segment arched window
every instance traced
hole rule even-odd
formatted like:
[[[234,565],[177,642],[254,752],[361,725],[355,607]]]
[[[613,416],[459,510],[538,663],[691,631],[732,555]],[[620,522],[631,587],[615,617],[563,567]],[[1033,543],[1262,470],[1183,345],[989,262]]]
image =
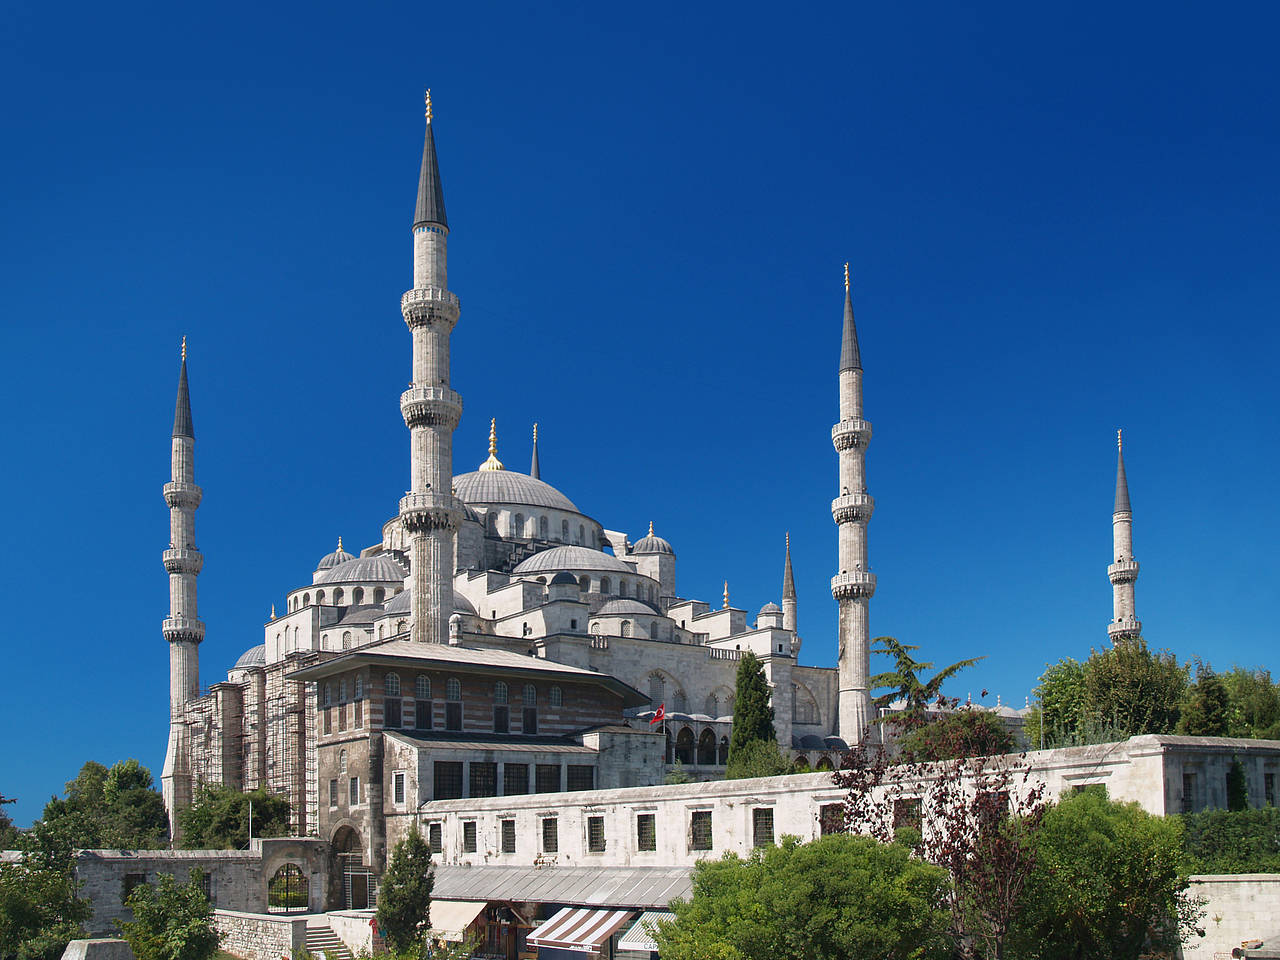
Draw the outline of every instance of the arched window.
[[[531,684],[525,684],[522,689],[522,698],[523,704],[527,706],[536,705],[537,701],[537,693],[535,685]]]
[[[592,624],[591,629],[591,633],[594,635],[600,635],[602,632],[602,628],[599,622],[597,622]]]
[[[699,738],[697,752],[697,764],[702,765],[714,765],[716,761],[716,740],[712,729],[706,728]]]
[[[384,726],[390,729],[400,728],[402,724],[402,714],[401,685],[399,676],[395,673],[386,673],[384,680]]]
[[[683,727],[677,735],[675,745],[675,755],[678,762],[688,765],[695,763],[695,749],[693,733],[689,727]]]
[[[677,712],[683,713],[687,712],[687,703],[686,696],[683,690],[678,690],[673,694],[672,701],[672,709]]]
[[[339,755],[340,774],[344,776],[347,774],[348,766],[348,755],[346,749],[341,749]]]
[[[317,604],[322,605],[325,603],[325,591],[323,590],[318,591],[316,600]]]
[[[628,590],[628,584],[626,580],[620,579],[618,587],[618,594],[621,598],[627,596]]]
[[[525,537],[525,519],[523,513],[515,513],[514,522],[513,536],[520,538]]]
[[[295,626],[293,630],[293,645],[296,650],[299,644],[300,627]]]
[[[509,701],[509,695],[508,686],[504,681],[499,681],[495,684],[494,691],[494,702],[498,704],[507,704]]]
[[[544,515],[539,518],[539,535],[541,539],[549,539],[549,520],[547,516]]]
[[[630,621],[625,620],[621,622],[621,637],[628,638],[632,636],[632,625]]]
[[[497,536],[498,532],[497,523],[497,511],[491,510],[486,513],[486,524],[487,530],[490,536]]]
[[[551,707],[556,708],[560,708],[563,702],[562,697],[562,689],[558,686],[551,686],[549,693],[549,702]]]
[[[718,746],[718,765],[726,765],[728,761],[729,747],[729,741],[727,736],[721,736]]]
[[[290,605],[290,610],[296,612],[299,607],[299,599],[296,595],[291,598]]]
[[[585,526],[580,524],[578,530],[578,543],[581,543],[585,541]]]
[[[355,679],[354,688],[354,697],[357,701],[363,699],[363,684],[361,676],[357,675]]]
[[[590,586],[590,581],[589,576],[583,575],[579,577],[578,585],[579,583],[579,590],[583,593],[589,592]]]
[[[431,699],[431,685],[429,676],[419,674],[416,678],[415,683],[415,698],[422,700],[426,700]]]
[[[396,633],[404,633],[407,629],[407,620],[402,619],[397,622]]]
[[[364,594],[364,590],[360,587],[353,588],[352,599],[353,604],[360,604],[363,602]]]
[[[569,523],[567,519],[562,519],[561,526],[561,540],[567,542],[569,538]]]
[[[650,584],[648,588],[648,593],[650,602],[652,603],[656,602],[656,587],[654,584]]]
[[[375,603],[382,603],[385,598],[385,588],[379,587],[374,589],[373,599]]]
[[[713,693],[707,697],[704,708],[704,712],[708,717],[717,718],[719,715],[719,704],[716,695]]]
[[[343,603],[345,595],[343,588],[339,587],[340,588],[335,588],[333,596],[335,605],[340,605]]]
[[[280,644],[282,639],[282,635],[278,632],[276,639],[278,644]],[[284,640],[287,644],[287,628]]]
[[[344,631],[342,638],[342,649],[346,650],[351,648],[352,642],[352,636],[350,631]]]
[[[600,593],[606,596],[610,594],[611,588],[611,582],[609,577],[602,577],[600,581]]]
[[[428,676],[420,674],[415,678],[415,729],[422,730],[431,730],[433,725],[433,709],[431,684]]]
[[[323,705],[327,707],[332,704],[332,683],[325,683],[323,690]]]
[[[321,649],[329,649],[329,636],[325,633],[321,638]]]
[[[310,593],[305,593],[302,600],[303,606],[307,606],[310,605]]]
[[[384,685],[385,695],[389,697],[399,697],[401,692],[400,679],[396,673],[388,673],[385,677]]]
[[[347,682],[345,678],[340,681],[339,690],[339,703],[346,703],[347,699]]]
[[[522,730],[525,735],[537,734],[537,694],[536,687],[532,684],[525,684],[522,689]]]
[[[377,629],[377,638],[380,640],[384,638],[385,623],[379,623]]]
[[[659,639],[659,622],[655,620],[650,623],[650,637],[654,639]]]
[[[456,678],[449,678],[446,685],[447,699],[451,701],[460,701],[462,696],[461,691],[461,686],[460,681]]]
[[[653,673],[648,677],[649,685],[649,695],[651,708],[656,710],[665,700],[665,682],[663,677],[657,673]]]
[[[510,727],[509,704],[509,693],[507,684],[502,681],[497,681],[494,686],[493,728],[495,733],[509,733]]]

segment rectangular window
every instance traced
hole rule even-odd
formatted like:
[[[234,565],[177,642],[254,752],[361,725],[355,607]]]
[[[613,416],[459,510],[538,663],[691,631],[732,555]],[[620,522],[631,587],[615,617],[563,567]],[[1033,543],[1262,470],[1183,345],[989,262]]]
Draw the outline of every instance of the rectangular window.
[[[572,765],[567,766],[567,790],[572,791],[595,789],[594,776],[595,770],[593,766],[585,765]]]
[[[559,764],[536,764],[535,782],[535,793],[555,793],[561,791],[561,769]]]
[[[504,734],[509,733],[509,707],[506,705],[496,705],[494,708],[494,732]]]
[[[431,822],[428,827],[428,842],[430,850],[433,855],[438,855],[443,852],[442,841],[442,824],[439,822]]]
[[[463,853],[475,853],[477,850],[477,825],[474,820],[463,822]]]
[[[417,700],[415,703],[415,729],[420,730],[432,730],[432,719],[433,703],[429,700]]]
[[[1195,781],[1196,780],[1195,773],[1191,772],[1184,772],[1182,778],[1182,789],[1181,806],[1180,808],[1182,813],[1193,813],[1194,805]]]
[[[557,818],[553,817],[542,818],[542,844],[544,853],[558,853],[558,823]]]
[[[337,707],[338,717],[338,728],[339,732],[345,731],[347,727],[346,717],[347,713],[347,708],[345,702]]]
[[[919,831],[921,827],[921,798],[895,798],[893,805],[893,828],[907,827]]]
[[[338,806],[339,791],[337,779],[329,779],[329,804],[330,808],[334,808]]]
[[[529,768],[527,764],[503,763],[503,793],[508,796],[523,795],[529,792]]]
[[[357,700],[354,705],[354,729],[361,729],[363,725],[363,701]]]
[[[843,805],[838,803],[820,805],[819,811],[819,831],[822,836],[845,832]],[[895,801],[895,822],[897,818],[897,807]]]
[[[503,819],[501,822],[501,845],[502,853],[507,854],[514,854],[516,851],[516,821],[513,819]]]
[[[146,883],[146,873],[131,873],[125,875],[122,884],[122,903],[126,903],[133,890]]]
[[[403,804],[405,801],[406,774],[402,771],[396,771],[393,775],[393,802],[397,804]]]
[[[708,810],[692,811],[690,818],[690,846],[691,850],[706,851],[711,850],[713,845],[712,834],[713,821],[712,816],[712,811]]]
[[[656,815],[652,813],[637,814],[636,824],[637,838],[637,850],[644,852],[651,852],[656,851]]]
[[[774,841],[774,810],[769,807],[754,808],[752,812],[753,830],[753,846],[758,848],[772,845]]]
[[[1275,773],[1264,773],[1264,793],[1266,806],[1275,806]]]
[[[214,904],[213,891],[213,878],[210,872],[200,871],[200,876],[201,888],[207,901],[212,905]]]
[[[351,777],[349,781],[349,804],[353,806],[360,804],[360,782],[359,777]]]
[[[400,698],[387,698],[384,702],[385,715],[384,722],[385,727],[391,729],[396,729],[401,727],[402,709],[402,704]]]
[[[537,733],[537,707],[525,707],[522,712],[523,716],[522,727],[523,733],[527,735],[532,735]]]
[[[469,775],[470,797],[491,797],[497,795],[497,764],[493,762],[478,762],[472,761],[470,765]]]
[[[326,735],[332,732],[332,707],[325,707],[323,714],[323,728]]]
[[[606,846],[604,820],[604,816],[589,816],[587,820],[587,840],[588,852],[595,853],[601,853],[605,851]]]
[[[463,764],[459,761],[434,761],[434,785],[433,800],[459,799],[463,798]]]
[[[446,729],[450,731],[461,731],[463,728],[462,713],[462,702],[446,702]]]

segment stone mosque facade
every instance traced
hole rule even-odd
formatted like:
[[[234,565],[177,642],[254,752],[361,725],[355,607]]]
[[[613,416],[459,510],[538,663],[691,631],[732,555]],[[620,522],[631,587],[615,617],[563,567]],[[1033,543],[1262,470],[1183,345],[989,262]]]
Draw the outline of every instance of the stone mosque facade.
[[[385,862],[389,823],[411,819],[425,801],[658,784],[676,761],[697,780],[722,778],[727,755],[737,668],[746,650],[759,656],[772,689],[778,743],[820,769],[870,732],[869,607],[877,583],[869,562],[867,528],[875,505],[866,483],[865,454],[872,432],[862,404],[863,373],[847,272],[837,382],[838,420],[831,430],[839,468],[832,508],[839,548],[830,588],[840,614],[837,665],[802,666],[797,599],[788,541],[781,542],[782,596],[753,613],[731,604],[727,585],[719,603],[688,597],[679,588],[676,548],[653,525],[636,539],[587,514],[540,474],[536,429],[527,473],[500,461],[495,423],[490,423],[488,458],[474,470],[455,473],[452,440],[464,403],[450,382],[450,335],[460,316],[460,300],[447,286],[448,223],[428,95],[426,131],[412,231],[413,286],[400,299],[412,346],[412,383],[400,398],[409,438],[411,486],[381,530],[350,552],[341,542],[284,593],[283,608],[221,680],[201,691],[197,653],[204,634],[195,590],[203,559],[194,546],[194,522],[202,491],[195,483],[195,433],[184,343],[172,441],[172,480],[163,489],[171,516],[171,538],[162,558],[170,579],[170,610],[162,629],[170,651],[171,722],[162,785],[172,820],[203,782],[272,790],[290,799],[295,834],[330,841],[342,863],[348,905],[359,901],[350,878],[365,869],[371,882]],[[1131,520],[1122,459],[1116,485],[1113,636],[1135,634]],[[647,722],[663,705],[665,724]],[[999,708],[1016,725],[1021,711]]]

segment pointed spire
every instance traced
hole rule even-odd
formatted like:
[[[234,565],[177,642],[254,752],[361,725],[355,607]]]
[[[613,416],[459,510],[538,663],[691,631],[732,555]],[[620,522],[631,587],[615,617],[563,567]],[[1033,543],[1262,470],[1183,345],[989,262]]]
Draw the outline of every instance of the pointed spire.
[[[185,335],[182,339],[180,375],[177,394],[173,432],[172,436],[194,439],[194,435],[190,405],[186,359],[186,340]]]
[[[496,455],[497,446],[496,435],[496,418],[492,418],[489,437],[489,455],[487,460],[478,467],[479,471],[500,471],[506,469]]]
[[[426,129],[414,221],[414,228],[426,224],[438,224],[448,229],[440,174],[433,132],[431,98],[429,88],[425,94],[426,112]]]
[[[792,600],[796,599],[796,595],[790,548],[789,532],[787,532],[786,537],[785,559],[784,572],[783,595],[783,600]]]
[[[337,543],[337,552],[344,552],[342,537],[339,535]]]
[[[849,275],[849,264],[845,263],[845,297],[841,354],[839,371],[861,370],[860,353],[851,299]]]
[[[729,592],[727,580],[724,582],[723,599],[723,609],[729,609]]]
[[[1113,513],[1132,513],[1131,508],[1122,448],[1122,432],[1117,430],[1117,448],[1118,452],[1116,482],[1115,501]]]
[[[649,522],[648,532],[647,537],[654,537],[654,523],[651,519]]]
[[[538,450],[538,424],[535,422],[533,426],[533,437],[530,476],[536,479],[540,479],[540,470]]]

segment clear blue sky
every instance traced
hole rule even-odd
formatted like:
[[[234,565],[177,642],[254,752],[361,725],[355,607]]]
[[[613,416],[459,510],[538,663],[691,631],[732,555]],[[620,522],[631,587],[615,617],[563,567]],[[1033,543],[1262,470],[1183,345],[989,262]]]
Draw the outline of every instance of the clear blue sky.
[[[641,536],[650,518],[678,550],[680,591],[716,602],[726,578],[735,604],[752,611],[780,594],[783,531],[792,531],[806,664],[834,662],[834,450],[842,262],[851,260],[870,421],[871,562],[879,577],[871,630],[913,642],[939,661],[986,655],[950,692],[990,691],[1020,705],[1047,662],[1106,642],[1115,428],[1123,425],[1136,520],[1137,604],[1149,643],[1221,665],[1276,663],[1276,320],[1280,273],[1275,5],[1101,4],[578,5],[384,4],[7,4],[0,56],[7,111],[0,161],[0,330],[5,695],[0,701],[0,789],[26,824],[84,761],[137,757],[159,775],[167,730],[165,505],[179,336],[189,335],[200,507],[202,682],[215,682],[341,534],[352,548],[374,543],[408,482],[407,436],[396,403],[409,377],[409,338],[397,305],[410,280],[410,222],[422,135],[421,89],[431,85],[450,222],[450,285],[463,301],[452,374],[467,407],[454,441],[458,473],[483,461],[489,417],[498,417],[501,457],[526,469],[530,423],[540,421],[543,476],[608,526]]]

